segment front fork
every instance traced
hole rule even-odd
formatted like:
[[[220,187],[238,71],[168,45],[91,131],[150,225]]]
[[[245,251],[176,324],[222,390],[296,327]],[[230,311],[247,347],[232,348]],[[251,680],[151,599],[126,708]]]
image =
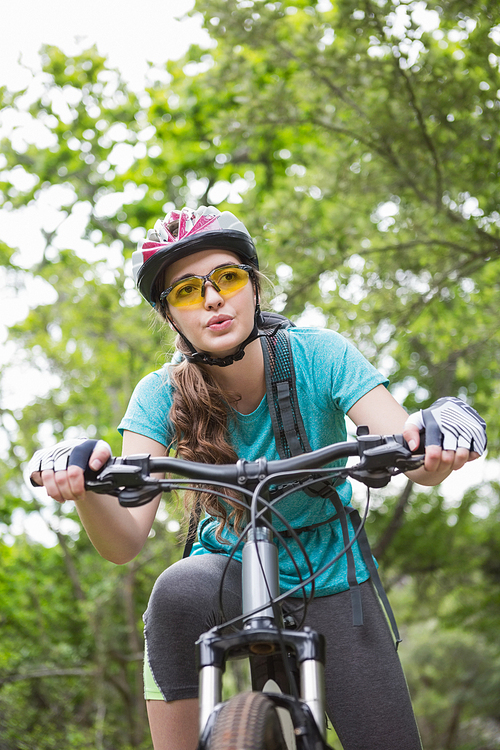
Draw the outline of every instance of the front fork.
[[[259,527],[250,530],[243,549],[242,568],[243,629],[235,633],[220,634],[215,630],[203,634],[197,642],[197,654],[199,674],[200,720],[200,738],[204,732],[210,717],[222,699],[222,678],[227,658],[249,656],[253,654],[268,655],[280,652],[280,641],[285,643],[287,650],[294,651],[299,668],[301,701],[307,705],[323,740],[326,736],[324,678],[325,650],[324,637],[307,627],[302,631],[278,630],[282,625],[281,621],[276,624],[276,617],[269,600],[279,595],[278,551],[268,528]],[[278,614],[281,620],[281,608]]]

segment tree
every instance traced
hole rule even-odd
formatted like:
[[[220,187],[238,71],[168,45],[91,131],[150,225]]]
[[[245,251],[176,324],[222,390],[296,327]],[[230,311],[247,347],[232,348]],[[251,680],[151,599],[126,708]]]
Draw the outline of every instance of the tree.
[[[124,87],[117,74],[106,69],[105,62],[93,48],[71,62],[55,48],[45,50],[45,92],[31,104],[29,116],[44,124],[48,145],[44,148],[26,142],[15,148],[15,137],[2,145],[6,165],[3,210],[23,214],[22,207],[54,202],[58,214],[41,227],[45,245],[39,261],[26,271],[4,243],[2,258],[10,284],[22,294],[34,277],[44,284],[46,301],[36,306],[10,333],[17,346],[14,365],[21,361],[54,385],[22,411],[3,403],[2,422],[10,443],[2,474],[1,520],[10,528],[14,512],[41,512],[47,519],[47,509],[20,487],[20,464],[41,442],[77,433],[98,434],[108,440],[117,454],[120,439],[115,430],[135,383],[154,366],[163,344],[160,330],[147,331],[147,317],[137,311],[137,299],[126,280],[122,255],[124,227],[109,219],[101,199],[115,197],[114,216],[129,197],[130,183],[111,182],[110,165],[116,157],[115,149],[129,139],[137,145],[139,110],[137,98]],[[169,516],[160,514],[155,537],[142,557],[125,567],[116,567],[98,558],[72,510],[65,506],[50,517],[58,544],[53,548],[31,543],[22,536],[1,545],[2,629],[0,712],[2,716],[2,747],[17,748],[19,740],[41,750],[61,744],[76,748],[141,747],[148,741],[142,690],[142,639],[140,618],[155,578],[178,552],[175,537],[164,527]],[[88,220],[83,254],[58,242],[61,233],[82,209]],[[4,93],[4,103],[16,108],[26,92]],[[28,189],[19,193],[13,185],[21,174],[32,177]],[[143,193],[138,187],[131,200]]]
[[[319,307],[328,324],[351,336],[372,358],[389,367],[394,384],[405,386],[409,408],[455,391],[474,401],[485,415],[497,413],[496,389],[498,335],[494,311],[498,280],[499,236],[498,192],[499,40],[493,4],[428,3],[425,12],[419,4],[364,3],[247,2],[236,5],[215,0],[203,3],[206,25],[219,44],[212,54],[214,65],[205,73],[194,77],[190,93],[196,97],[202,80],[204,100],[221,102],[216,123],[229,181],[253,169],[255,186],[241,207],[262,231],[272,272],[280,262],[292,267],[278,287],[286,313],[298,316],[309,306]],[[490,448],[497,442],[498,428],[490,419]]]
[[[192,47],[185,59],[173,64],[141,96],[131,91],[94,48],[70,59],[54,46],[42,49],[44,71],[37,88],[22,92],[0,91],[0,112],[13,111],[39,128],[35,141],[20,124],[2,143],[1,208],[22,227],[14,239],[0,238],[0,262],[9,286],[23,296],[36,282],[46,295],[9,333],[14,358],[2,370],[21,364],[47,383],[24,409],[12,408],[4,398],[0,404],[6,460],[1,468],[0,523],[12,531],[12,517],[41,510],[20,486],[20,466],[40,443],[79,433],[103,436],[119,451],[115,429],[137,380],[160,363],[171,342],[169,331],[146,330],[145,308],[130,284],[127,261],[137,240],[169,207],[210,203],[236,210],[254,234],[265,269],[278,276],[271,305],[300,322],[315,317],[351,338],[373,362],[389,372],[394,390],[411,410],[449,392],[462,394],[488,419],[491,456],[498,451],[498,334],[496,302],[498,289],[499,36],[493,3],[421,3],[283,2],[200,0],[197,5],[216,44],[210,51]],[[129,567],[115,569],[97,558],[71,512],[63,508],[55,527],[59,546],[47,549],[19,537],[0,548],[6,573],[0,583],[13,607],[0,615],[8,627],[8,641],[0,650],[0,709],[10,733],[1,739],[10,749],[20,727],[26,740],[43,749],[44,716],[56,716],[69,690],[76,720],[66,710],[57,731],[68,746],[139,747],[145,733],[139,705],[138,623],[153,579],[178,552],[160,523],[146,553]],[[463,629],[473,627],[482,641],[475,654],[476,664],[493,663],[499,654],[491,635],[498,632],[494,537],[487,534],[491,522],[478,520],[477,502],[495,519],[499,494],[488,486],[475,501],[464,499],[454,528],[444,498],[407,492],[373,514],[372,528],[390,575],[405,610],[420,619],[439,613],[439,645],[447,639],[441,630],[453,626],[453,638],[474,652]],[[472,715],[499,721],[488,707],[483,714],[470,696],[445,725],[428,730],[456,745]],[[22,254],[27,242],[41,246],[38,258],[27,267]],[[45,207],[41,234],[30,218],[35,207]],[[433,704],[432,690],[443,693],[442,683],[433,682],[420,705]],[[449,666],[447,684],[463,677]],[[469,576],[457,562],[474,560]],[[38,583],[29,600],[27,579]],[[443,645],[443,664],[454,657]],[[132,720],[124,729],[123,706]],[[125,634],[116,654],[116,634]]]
[[[500,541],[498,537],[499,489],[498,482],[488,487],[470,490],[453,504],[436,490],[417,494],[411,506],[406,506],[404,523],[383,552],[381,560],[391,599],[398,613],[403,636],[401,653],[424,745],[429,750],[475,747],[496,748],[499,719],[497,702],[500,654],[497,637],[500,608],[499,570],[496,551]],[[370,513],[370,536],[375,538],[387,528],[387,517],[398,498],[388,498]]]
[[[36,747],[42,750],[49,750],[62,743],[71,748],[144,748],[149,746],[142,683],[143,640],[141,616],[145,609],[152,584],[161,570],[173,561],[176,551],[175,538],[166,528],[167,513],[160,514],[151,543],[141,557],[126,566],[115,566],[101,559],[80,529],[74,512],[60,514],[59,524],[53,519],[59,544],[49,547],[18,538],[13,546],[3,543],[0,547],[1,566],[0,577],[2,640],[0,651],[0,738],[2,748]]]

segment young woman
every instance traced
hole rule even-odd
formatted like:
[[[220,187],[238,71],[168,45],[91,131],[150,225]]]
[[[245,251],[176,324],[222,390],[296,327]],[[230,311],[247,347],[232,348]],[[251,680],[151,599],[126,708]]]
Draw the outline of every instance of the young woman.
[[[119,429],[123,432],[123,454],[146,453],[161,457],[172,445],[179,456],[205,462],[228,463],[241,458],[279,458],[267,403],[263,351],[259,335],[262,324],[257,253],[247,230],[232,214],[211,208],[175,210],[157,224],[133,256],[134,273],[140,292],[178,335],[176,353],[171,364],[147,376],[137,387]],[[425,466],[411,474],[413,481],[433,486],[482,452],[487,442],[483,421],[474,411],[458,400],[441,400],[429,411],[409,417],[386,390],[386,381],[342,336],[327,330],[292,328],[290,334],[299,406],[312,450],[345,438],[345,416],[379,434],[403,433],[412,448],[419,447],[419,430],[426,418],[444,434],[444,445],[426,446]],[[307,624],[327,636],[326,680],[328,712],[345,750],[419,750],[420,742],[404,678],[392,638],[361,553],[354,544],[355,567],[363,601],[364,625],[353,627],[345,556],[317,581],[314,600],[308,610]],[[218,587],[242,514],[228,502],[207,493],[191,499],[201,503],[204,513],[192,554],[164,571],[155,585],[145,617],[146,652],[145,683],[148,712],[155,750],[193,750],[197,744],[197,677],[194,660],[194,643],[200,634],[219,622]],[[57,501],[73,500],[90,539],[102,556],[120,565],[132,559],[142,549],[152,525],[160,498],[142,507],[127,509],[84,490],[83,470],[66,464],[70,447],[62,444],[33,458],[32,477]],[[295,529],[318,525],[300,536],[316,569],[344,547],[338,520],[320,524],[332,515],[330,500],[298,493],[280,502],[280,510]],[[240,565],[238,558],[231,562],[224,589],[225,615],[231,617],[241,613]],[[280,579],[283,590],[297,584],[297,576],[284,551],[280,549]],[[109,446],[99,441],[88,463],[92,469],[99,469],[109,457]],[[343,504],[348,505],[352,490],[347,482],[337,488]]]

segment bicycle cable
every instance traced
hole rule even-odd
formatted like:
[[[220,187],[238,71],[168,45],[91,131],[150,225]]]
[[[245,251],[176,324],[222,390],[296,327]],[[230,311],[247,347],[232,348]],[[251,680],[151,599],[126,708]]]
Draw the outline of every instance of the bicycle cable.
[[[264,524],[273,531],[289,556],[295,562],[291,551],[282,536],[263,516],[268,507],[284,524],[290,532],[292,537],[297,543],[302,553],[308,561],[308,569],[312,571],[312,566],[297,533],[276,509],[271,506],[288,495],[300,490],[302,486],[306,487],[317,482],[317,478],[311,479],[309,470],[299,470],[293,474],[305,474],[309,476],[308,480],[301,482],[299,487],[295,486],[279,495],[269,502],[260,497],[259,502],[264,506],[262,510],[256,513],[255,519],[262,520]],[[324,566],[315,572],[311,572],[310,576],[304,580],[299,572],[300,582],[296,586],[272,600],[278,603],[298,592],[305,591],[305,587],[309,584],[313,585],[315,580],[338,561],[357,540],[364,526],[369,508],[369,490],[368,488],[366,508],[360,524],[349,544],[344,546],[338,554]],[[317,470],[316,474],[324,476],[339,477],[347,470],[343,467],[332,467],[324,470]],[[214,627],[214,630],[235,625],[242,622],[243,614]],[[269,481],[273,481],[277,478],[290,476],[290,472],[276,474],[261,481],[259,487]],[[270,605],[264,605],[245,615],[246,618],[257,614]],[[246,527],[236,543],[239,545],[250,528]],[[233,559],[235,550],[234,549],[229,557]],[[304,613],[301,624],[307,615]]]
[[[364,512],[359,525],[355,533],[348,544],[331,560],[309,577],[296,586],[275,598],[274,602],[279,603],[292,595],[321,575],[338,561],[353,545],[359,537],[364,527],[368,513],[370,500],[370,489],[368,486],[367,491],[367,500]],[[222,626],[216,626],[213,630],[217,630],[221,627],[225,627],[230,626],[242,620],[242,616],[238,616],[228,621]],[[270,604],[265,604],[248,614],[251,615],[256,614],[266,608]]]
[[[252,525],[247,525],[232,546],[223,574],[219,588],[219,606],[223,620],[225,617],[222,599],[223,585],[228,568],[243,540],[250,530]],[[273,512],[284,525],[286,530],[297,543],[309,570],[312,576],[313,569],[305,549],[298,535],[286,519],[274,508]],[[300,581],[302,581],[302,576],[295,558],[283,536],[270,522],[262,518],[263,523],[270,529],[280,542],[291,560]],[[235,489],[232,484],[219,483],[215,488],[219,497],[235,503],[248,510],[250,506],[237,498],[221,493],[219,488],[225,486],[231,489]],[[199,485],[189,485],[190,480],[176,480],[170,483],[170,489],[184,491],[188,490],[199,491]],[[241,493],[252,497],[253,493],[245,488],[237,488]],[[230,625],[232,620],[215,627],[225,627]],[[277,496],[269,506],[281,499],[284,496]],[[286,494],[297,491],[296,487]],[[290,614],[295,614],[296,610]],[[304,598],[306,594],[304,589]]]
[[[258,516],[262,522],[277,538],[290,558],[300,581],[302,581],[302,575],[294,556],[281,533],[262,515],[267,508],[264,508]],[[228,558],[219,587],[219,605],[223,616],[225,618],[222,600],[223,585],[230,562],[234,559],[235,554],[239,546],[251,529],[252,525],[248,524],[241,533]],[[309,570],[312,576],[313,569],[306,551],[298,535],[293,528],[279,512],[274,509],[272,511],[285,526],[290,535],[297,543]],[[220,627],[232,626],[233,621],[228,621],[221,624]],[[268,503],[261,497],[261,502],[271,508],[272,503]],[[248,616],[259,613],[260,608],[249,613]],[[243,615],[236,619],[242,621]],[[304,588],[303,597],[307,596]],[[278,497],[272,502],[282,499]]]
[[[314,596],[314,581],[312,564],[297,532],[274,506],[278,502],[290,495],[318,482],[318,475],[337,478],[344,475],[345,467],[332,467],[316,470],[316,477],[312,478],[310,470],[289,471],[267,477],[261,481],[252,496],[257,497],[259,487],[268,482],[273,482],[277,478],[289,478],[291,473],[308,475],[306,479],[285,490],[269,502],[259,496],[259,502],[265,507],[255,516],[255,520],[261,520],[266,527],[270,529],[277,538],[290,558],[295,568],[300,582],[298,586],[303,590],[304,608],[302,618],[297,626],[299,630],[305,619],[308,605]],[[272,524],[264,518],[264,514],[268,508],[282,522],[292,539],[296,542],[310,572],[311,592],[307,595],[302,577],[294,556],[284,538]],[[219,588],[219,605],[222,605],[222,590],[226,572],[237,548],[254,524],[250,523],[243,531],[229,557]],[[242,617],[224,623],[218,627],[232,626],[233,622],[241,621]],[[293,616],[299,612],[300,607],[289,612]],[[259,612],[261,608],[247,614],[251,616]],[[346,547],[340,554],[344,553],[350,547]]]

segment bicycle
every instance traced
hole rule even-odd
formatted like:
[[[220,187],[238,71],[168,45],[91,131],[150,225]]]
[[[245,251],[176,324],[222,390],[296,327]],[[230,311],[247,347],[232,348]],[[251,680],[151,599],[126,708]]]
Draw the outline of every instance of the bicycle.
[[[288,535],[295,533],[274,506],[285,495],[307,487],[325,478],[342,479],[349,477],[365,484],[370,489],[383,487],[397,474],[422,466],[424,456],[412,454],[401,435],[384,436],[370,435],[366,427],[359,427],[355,440],[338,443],[290,458],[272,461],[263,458],[250,462],[242,460],[230,465],[209,465],[173,458],[152,458],[147,455],[112,458],[99,473],[86,472],[86,488],[95,492],[117,496],[123,506],[138,506],[150,501],[161,492],[213,486],[222,498],[221,488],[237,490],[247,511],[247,522],[228,560],[232,558],[238,545],[243,544],[242,561],[242,592],[243,606],[241,616],[203,634],[196,644],[199,669],[199,750],[285,750],[291,746],[284,736],[277,709],[284,709],[290,718],[293,729],[292,745],[298,750],[331,750],[326,739],[324,672],[325,638],[314,631],[283,618],[281,602],[292,593],[302,590],[305,608],[307,604],[306,586],[313,595],[315,578],[323,571],[314,571],[293,590],[280,595],[277,545],[273,541],[273,536],[286,545],[284,533],[277,531],[272,522],[272,514],[284,522]],[[281,657],[289,692],[281,693],[243,692],[222,703],[222,680],[227,660],[243,658],[272,658]],[[352,457],[360,458],[355,465],[324,468],[326,464]],[[369,508],[369,493],[364,516],[349,544],[353,544],[361,533]],[[151,473],[175,474],[177,478],[157,479]],[[340,555],[328,563],[332,566]]]

